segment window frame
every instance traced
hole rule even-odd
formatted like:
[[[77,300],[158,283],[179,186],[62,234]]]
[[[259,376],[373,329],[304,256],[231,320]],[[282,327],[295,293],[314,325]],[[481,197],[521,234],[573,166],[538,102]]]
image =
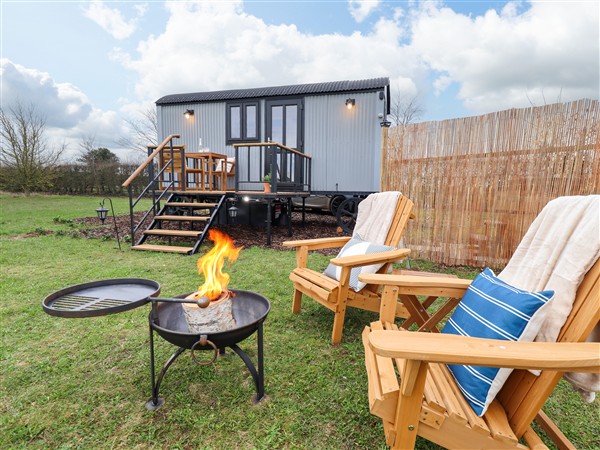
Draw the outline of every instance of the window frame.
[[[236,143],[247,142],[260,142],[260,134],[261,130],[260,125],[260,100],[244,100],[240,101],[232,101],[226,103],[226,144],[229,145]],[[247,119],[248,119],[246,111],[248,106],[254,106],[256,112],[255,123],[256,137],[247,137]],[[231,128],[232,124],[231,115],[232,108],[240,107],[240,121],[239,138],[232,137]]]

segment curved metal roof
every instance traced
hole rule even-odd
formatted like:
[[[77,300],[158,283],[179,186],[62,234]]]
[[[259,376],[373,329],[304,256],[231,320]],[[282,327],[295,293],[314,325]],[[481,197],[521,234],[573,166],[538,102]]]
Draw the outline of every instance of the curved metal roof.
[[[258,98],[286,96],[326,94],[332,93],[370,91],[384,88],[389,85],[389,78],[385,77],[371,79],[327,82],[270,87],[203,92],[178,94],[169,95],[162,97],[156,101],[156,105],[206,102]]]

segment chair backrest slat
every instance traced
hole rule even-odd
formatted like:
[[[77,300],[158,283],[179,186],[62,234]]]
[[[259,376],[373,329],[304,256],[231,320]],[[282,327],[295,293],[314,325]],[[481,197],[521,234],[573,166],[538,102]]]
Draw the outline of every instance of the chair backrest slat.
[[[385,244],[390,246],[397,247],[403,235],[404,231],[411,216],[414,203],[402,194],[398,199],[396,206],[394,217],[386,238]]]
[[[522,370],[514,370],[497,397],[504,407],[511,425],[516,436],[520,438],[529,426],[562,376],[560,372],[544,371],[537,377],[529,372]],[[580,342],[585,341],[593,329],[600,320],[600,260],[598,260],[588,272],[578,289],[573,308],[559,335],[558,342]]]

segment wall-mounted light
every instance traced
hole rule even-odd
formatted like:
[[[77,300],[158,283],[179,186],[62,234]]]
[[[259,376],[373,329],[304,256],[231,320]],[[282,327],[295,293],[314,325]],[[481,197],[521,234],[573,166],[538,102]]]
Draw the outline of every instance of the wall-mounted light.
[[[239,212],[239,208],[236,207],[236,199],[232,200],[231,205],[228,209],[228,213],[230,220],[231,224],[236,224],[236,219],[238,216]]]
[[[391,122],[386,120],[384,120],[380,122],[380,126],[383,128],[389,128],[391,126]]]
[[[239,208],[236,207],[235,204],[229,208],[228,211],[229,216],[231,219],[235,219],[238,216]]]
[[[190,119],[194,114],[194,110],[192,109],[188,109],[184,112],[184,116],[186,119]]]
[[[345,102],[346,108],[350,110],[351,109],[355,106],[355,99],[353,98],[347,98]]]

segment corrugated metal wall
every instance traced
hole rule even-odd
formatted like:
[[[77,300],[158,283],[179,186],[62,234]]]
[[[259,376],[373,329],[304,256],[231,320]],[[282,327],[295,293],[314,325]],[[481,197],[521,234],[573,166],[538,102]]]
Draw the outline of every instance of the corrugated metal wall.
[[[379,114],[383,112],[383,100],[379,100],[379,94],[375,92],[337,95],[315,96],[305,97],[305,153],[312,155],[313,191],[339,191],[346,192],[359,191],[370,192],[379,191],[381,148],[381,134]],[[355,107],[349,111],[345,106],[346,98],[354,98],[356,102]]]
[[[333,95],[305,96],[304,123],[304,152],[312,157],[312,191],[373,192],[380,190],[381,132],[378,115],[383,112],[383,100],[380,101],[378,92]],[[234,157],[235,153],[232,146],[226,146],[226,117],[225,102],[209,103],[180,104],[158,106],[159,130],[159,142],[170,134],[180,134],[182,138],[176,142],[186,145],[186,151],[197,151],[200,137],[205,148]],[[261,101],[260,109],[261,115],[260,121],[261,137],[265,141],[265,102]],[[346,98],[354,98],[356,102],[355,107],[349,111],[345,106]],[[184,117],[185,109],[194,109],[194,116],[187,121]]]
[[[159,134],[160,142],[170,134],[180,134],[182,138],[175,142],[185,145],[187,152],[198,151],[200,138],[204,147],[216,152],[234,156],[233,147],[226,147],[225,143],[226,139],[225,131],[226,127],[226,118],[225,103],[221,102],[193,104],[181,104],[162,106],[158,106]],[[189,119],[184,119],[184,112],[188,109],[194,109],[194,115]]]

